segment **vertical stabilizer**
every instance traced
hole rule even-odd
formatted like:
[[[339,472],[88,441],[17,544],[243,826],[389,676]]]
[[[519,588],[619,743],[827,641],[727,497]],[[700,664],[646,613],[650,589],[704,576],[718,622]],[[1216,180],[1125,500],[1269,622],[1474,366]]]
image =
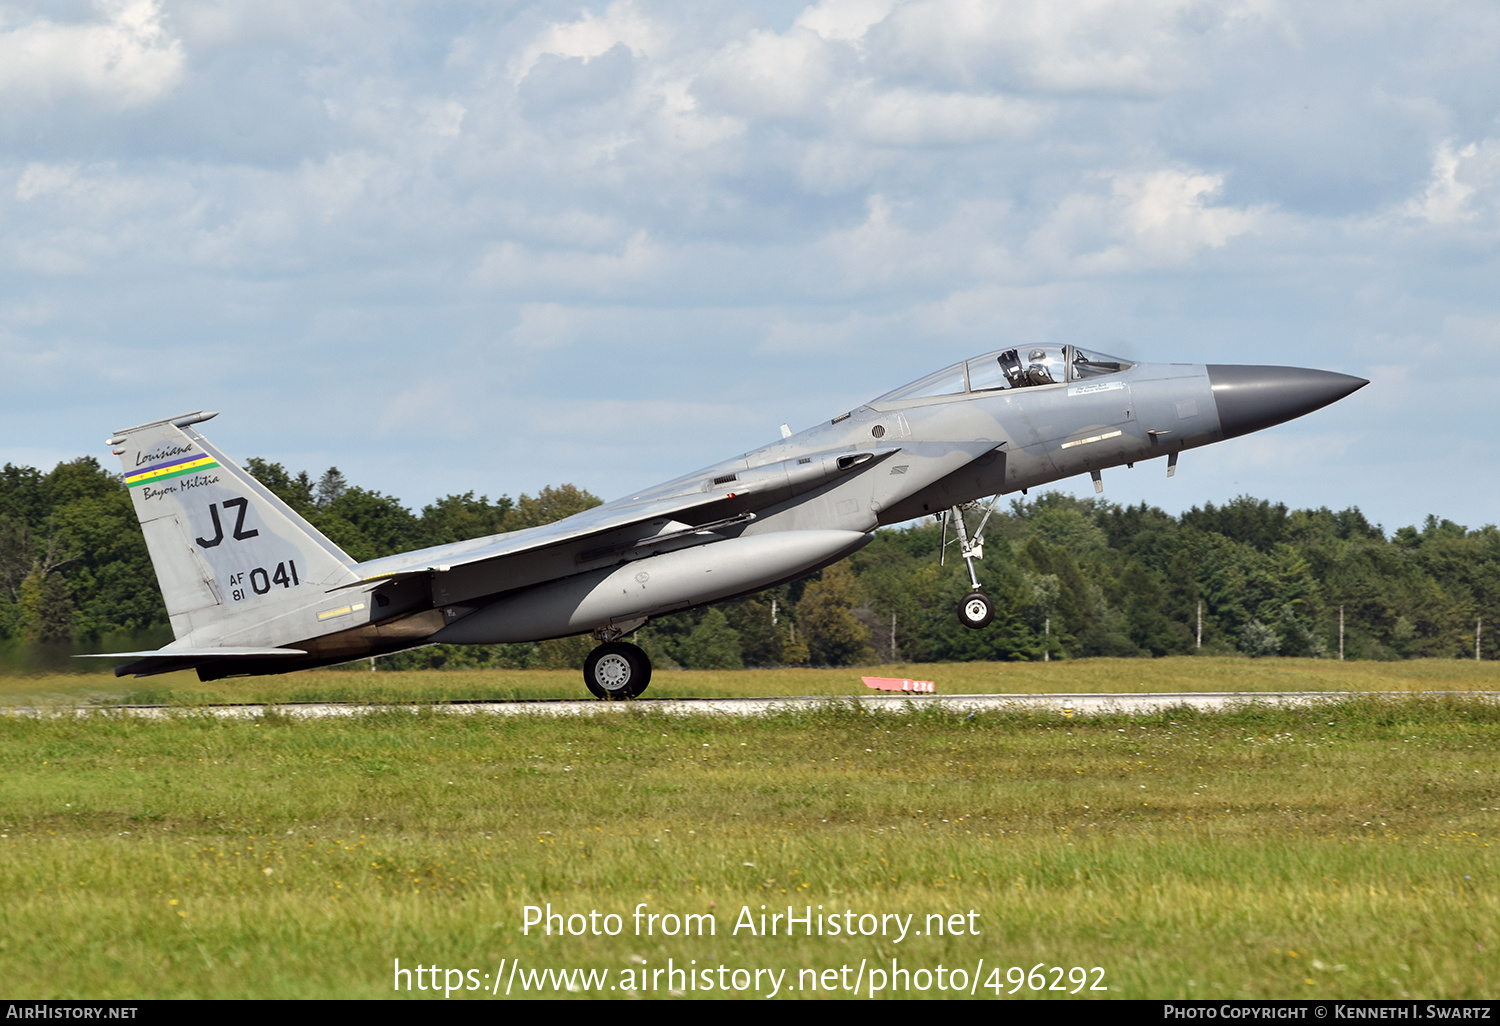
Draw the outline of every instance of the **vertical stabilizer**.
[[[109,441],[120,460],[179,645],[251,644],[280,646],[307,636],[305,610],[319,603],[329,589],[358,581],[348,556],[260,483],[207,442],[192,426],[215,415],[201,412],[118,431]]]

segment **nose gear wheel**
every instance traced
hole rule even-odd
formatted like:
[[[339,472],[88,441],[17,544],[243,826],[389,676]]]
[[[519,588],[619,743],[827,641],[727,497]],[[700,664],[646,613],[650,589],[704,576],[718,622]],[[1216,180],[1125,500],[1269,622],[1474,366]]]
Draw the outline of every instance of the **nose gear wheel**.
[[[959,607],[958,616],[961,623],[971,629],[981,629],[993,620],[995,613],[991,600],[985,594],[975,591],[965,596]]]

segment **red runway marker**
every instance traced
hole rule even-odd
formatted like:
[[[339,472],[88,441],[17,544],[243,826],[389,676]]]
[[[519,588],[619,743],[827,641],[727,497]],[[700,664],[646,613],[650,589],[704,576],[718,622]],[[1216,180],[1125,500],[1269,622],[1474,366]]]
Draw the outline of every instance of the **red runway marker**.
[[[915,681],[907,679],[872,677],[861,677],[867,687],[879,690],[915,693],[935,693],[935,683],[930,681]]]

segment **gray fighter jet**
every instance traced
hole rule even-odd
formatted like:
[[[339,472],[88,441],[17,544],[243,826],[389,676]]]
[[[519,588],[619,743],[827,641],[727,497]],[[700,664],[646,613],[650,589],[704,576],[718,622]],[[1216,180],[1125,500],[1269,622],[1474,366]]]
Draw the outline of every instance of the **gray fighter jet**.
[[[963,624],[982,629],[994,615],[972,566],[982,555],[983,520],[971,533],[963,511],[988,500],[1088,471],[1100,490],[1102,469],[1163,457],[1171,477],[1180,452],[1271,426],[1330,404],[1368,383],[1364,379],[1326,371],[1270,366],[1137,364],[1073,346],[1009,348],[955,364],[822,423],[718,464],[548,525],[357,563],[200,435],[193,426],[216,415],[204,411],[121,430],[108,441],[120,457],[177,639],[157,652],[116,653],[116,675],[146,675],[194,667],[201,679],[284,672],[379,655],[426,644],[526,642],[591,632],[599,642],[584,666],[585,684],[600,698],[632,698],[647,688],[652,666],[642,649],[621,639],[654,617],[752,593],[824,568],[866,545],[877,527],[937,514],[953,529],[974,589],[957,610]]]

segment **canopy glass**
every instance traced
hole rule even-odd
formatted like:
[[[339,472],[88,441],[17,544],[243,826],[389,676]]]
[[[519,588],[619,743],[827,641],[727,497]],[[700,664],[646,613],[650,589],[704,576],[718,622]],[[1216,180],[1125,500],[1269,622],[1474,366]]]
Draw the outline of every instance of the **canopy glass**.
[[[1057,347],[1045,345],[996,351],[943,369],[873,400],[878,403],[1038,386],[1090,379],[1126,370],[1134,364],[1118,358],[1072,346]]]

